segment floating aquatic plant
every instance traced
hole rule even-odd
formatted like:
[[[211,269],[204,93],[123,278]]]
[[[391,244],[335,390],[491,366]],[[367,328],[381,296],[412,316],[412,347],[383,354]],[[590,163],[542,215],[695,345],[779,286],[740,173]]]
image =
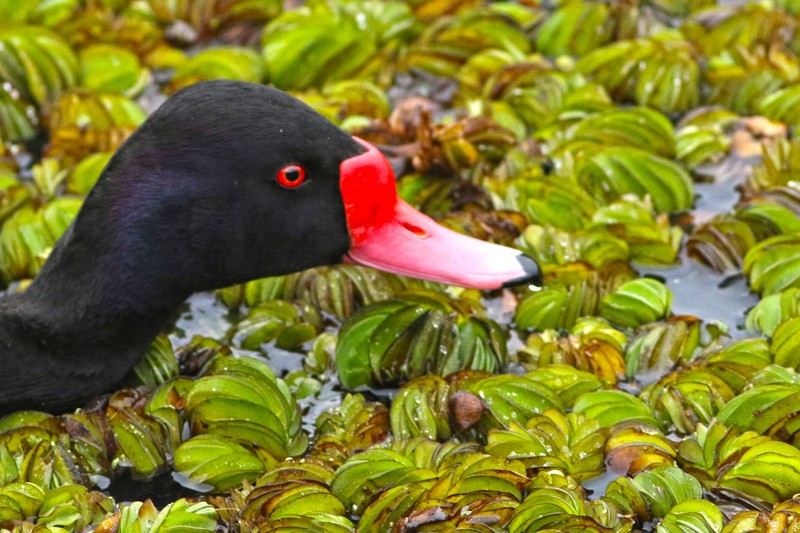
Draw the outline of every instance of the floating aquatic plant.
[[[570,54],[575,55],[582,55],[606,43],[611,40],[614,22],[609,15],[609,8],[603,4],[571,2],[557,10],[544,22],[538,30],[536,41],[537,50],[548,56],[554,56]]]
[[[562,2],[551,5],[465,0],[357,1],[319,0],[299,6],[268,0],[0,1],[0,269],[11,290],[25,290],[117,148],[166,95],[200,80],[222,78],[271,83],[290,90],[341,128],[379,145],[393,164],[402,198],[456,231],[519,248],[541,262],[545,288],[480,294],[343,264],[259,280],[216,292],[231,324],[220,340],[159,337],[120,389],[71,414],[18,411],[0,420],[0,523],[17,531],[143,531],[223,528],[254,531],[617,531],[710,532],[789,528],[800,517],[796,409],[799,386],[796,238],[800,227],[800,149],[793,130],[798,124],[797,1],[717,7],[706,0],[653,0],[643,3]],[[640,274],[642,265],[672,265],[688,256],[727,276],[745,274],[761,301],[747,313],[747,338],[730,343],[722,327],[701,317],[671,316],[669,286]],[[151,503],[116,504],[91,485],[120,476],[148,479],[171,470],[186,485],[221,494],[176,502],[159,512]],[[718,183],[756,160],[733,210],[706,211],[714,189],[694,182]],[[281,380],[255,359],[229,357],[243,348],[277,359],[284,348],[298,352],[296,366]],[[604,496],[580,487],[602,473],[612,479]],[[368,397],[339,393],[338,385],[358,389],[390,388]]]
[[[756,4],[750,4],[732,8],[724,8],[716,20],[708,20],[708,28],[703,28],[692,19],[686,26],[684,32],[690,34],[706,55],[710,57],[726,50],[741,48],[747,50],[759,49],[760,45],[766,47],[779,44],[788,45],[793,33],[794,22],[788,13],[780,9],[769,9]]]
[[[307,437],[300,428],[300,413],[299,408],[284,382],[277,379],[265,364],[254,359],[221,357],[211,360],[206,374],[192,384],[186,395],[186,414],[194,437],[184,442],[175,452],[175,468],[194,482],[207,484],[219,491],[238,485],[244,479],[251,479],[281,460],[304,452],[308,444]]]
[[[753,168],[753,174],[747,179],[747,194],[757,193],[775,187],[785,186],[796,180],[797,173],[800,172],[800,141],[788,141],[784,139],[779,139],[774,144],[764,145],[762,161]]]
[[[143,502],[135,502],[124,506],[118,511],[107,518],[97,527],[96,531],[103,532],[109,532],[113,531],[151,533],[176,530],[184,528],[194,531],[205,531],[210,533],[216,529],[217,513],[210,504],[203,502],[191,502],[182,498],[164,507],[160,512],[150,500]]]
[[[578,231],[571,234],[554,228],[537,225],[529,225],[524,230],[522,234],[523,247],[542,264],[552,264],[565,265],[572,262],[581,261],[600,269],[612,263],[626,263],[630,258],[630,252],[628,244],[604,229],[598,228],[587,232]]]
[[[679,504],[686,501],[699,498],[702,494],[701,484],[694,478],[676,467],[664,467],[638,474],[632,481],[642,495],[654,517],[661,518],[665,516]]]
[[[134,96],[141,92],[150,80],[150,72],[142,67],[137,56],[124,48],[115,45],[99,44],[81,50],[79,58],[82,69],[82,86],[94,91],[123,93],[128,96]]]
[[[552,270],[545,279],[544,289],[531,291],[524,297],[516,311],[514,319],[517,327],[533,329],[550,329],[569,328],[581,317],[595,314],[604,298],[634,276],[628,266],[623,263],[606,264],[602,269],[596,270],[582,263],[572,263]]]
[[[723,380],[707,371],[698,368],[669,374],[657,382],[647,386],[643,389],[641,397],[656,417],[671,430],[684,435],[694,431],[698,423],[708,424],[734,397],[734,392]]]
[[[529,369],[536,368],[529,376],[535,379],[539,376],[558,391],[564,386],[558,382],[550,383],[550,379],[558,379],[557,375],[565,372],[554,369],[555,375],[546,377],[552,366],[567,365],[571,368],[592,374],[605,383],[614,384],[625,376],[624,335],[621,339],[614,335],[607,335],[605,330],[581,331],[580,325],[585,319],[572,326],[571,335],[560,335],[552,329],[533,334],[529,337],[524,348],[517,353],[515,359]],[[576,375],[565,374],[564,378],[584,380]],[[592,380],[585,384],[593,389],[595,382],[599,386],[601,382]],[[575,392],[569,392],[570,397],[574,398]]]
[[[685,112],[697,106],[699,99],[699,81],[700,73],[692,45],[675,33],[666,32],[644,39],[618,41],[596,49],[583,56],[577,63],[577,69],[582,73],[602,83],[613,97],[623,100],[632,100],[641,105],[649,105],[667,114]]]
[[[774,503],[788,497],[798,484],[796,448],[750,431],[744,433],[737,428],[728,428],[717,421],[708,426],[699,425],[693,437],[682,442],[678,448],[678,461],[682,468],[695,476],[706,489],[721,495],[728,494],[745,498],[751,501]],[[758,468],[771,470],[770,482],[766,482],[757,472]]]
[[[508,520],[511,511],[522,498],[522,490],[528,481],[523,464],[518,461],[486,455],[471,445],[440,444],[422,439],[415,439],[398,443],[390,449],[375,448],[362,454],[363,458],[373,460],[373,469],[369,467],[357,456],[339,470],[333,481],[333,492],[345,501],[354,497],[367,531],[380,531],[386,528],[389,520],[413,523],[418,520],[433,523],[468,524],[473,520],[479,524],[482,516],[503,523]],[[422,498],[442,502],[441,512],[432,516],[418,515],[411,507]],[[472,494],[479,486],[482,495],[476,499]],[[375,490],[378,486],[385,487],[379,493]]]
[[[724,330],[720,330],[716,325],[710,324],[706,326],[704,335],[702,322],[694,316],[676,316],[660,323],[654,322],[640,328],[636,337],[631,340],[626,350],[626,365],[628,376],[632,377],[647,371],[653,371],[659,373],[674,369],[681,365],[685,365],[693,360],[697,355],[700,348],[705,345],[711,345],[715,342],[724,334]]]
[[[481,407],[475,418],[463,420],[457,416],[461,432],[474,428],[479,432],[485,432],[492,428],[507,428],[512,421],[521,422],[529,420],[533,415],[539,414],[550,408],[563,411],[563,407],[558,397],[550,390],[533,380],[526,377],[509,375],[499,375],[486,377],[467,374],[457,381],[457,388],[462,394],[455,393],[452,409],[460,409],[462,405],[468,409],[476,406],[471,396],[479,398]]]
[[[78,91],[74,91],[64,95],[52,104],[47,122],[51,137],[48,154],[54,157],[67,157],[77,161],[94,152],[101,151],[114,151],[144,120],[146,115],[135,102],[121,95],[110,93],[96,94]]]
[[[18,210],[4,222],[0,234],[0,271],[6,281],[33,277],[38,272],[56,241],[63,233],[77,214],[81,204],[79,200],[71,198],[60,198],[37,210],[27,207]]]
[[[252,82],[260,82],[265,78],[266,70],[262,58],[255,52],[248,48],[236,47],[220,47],[202,51],[188,60],[177,68],[170,82],[170,90],[174,91],[202,80],[217,79],[233,79]]]
[[[592,226],[605,228],[613,235],[628,244],[631,259],[644,263],[655,264],[673,264],[676,260],[683,233],[679,227],[669,225],[667,217],[663,214],[659,216],[655,214],[649,200],[641,202],[629,197],[623,197],[622,199],[600,208],[592,217]]]
[[[513,422],[506,430],[492,430],[488,433],[486,451],[490,454],[502,457],[512,457],[523,462],[529,470],[537,471],[544,468],[551,469],[555,468],[560,469],[579,481],[599,475],[604,469],[604,448],[607,435],[596,420],[573,414],[565,415],[556,410],[551,409],[529,419],[525,427]]]
[[[623,283],[612,293],[605,297],[599,308],[600,315],[614,324],[624,327],[635,327],[664,318],[669,314],[671,303],[671,292],[665,285],[655,280],[646,278],[640,278]]]
[[[729,426],[734,426],[744,431],[752,430],[759,434],[778,435],[784,439],[792,441],[796,431],[792,422],[794,407],[796,400],[795,395],[800,389],[796,383],[766,383],[757,384],[729,401],[719,413],[717,417],[720,423]]]
[[[35,137],[37,132],[38,120],[35,107],[21,99],[18,93],[14,91],[8,92],[6,88],[0,87],[0,131],[8,140],[17,142],[31,139]]]
[[[724,215],[716,217],[708,223],[696,228],[687,242],[687,250],[690,255],[721,273],[731,273],[739,271],[743,266],[747,252],[759,241],[769,237],[786,233],[796,232],[797,217],[784,206],[767,203],[755,203],[741,207],[732,215]]]
[[[318,334],[322,319],[311,305],[295,305],[283,300],[268,300],[250,309],[248,313],[229,334],[235,344],[244,349],[254,351],[266,344],[274,341],[275,345],[280,348],[290,350],[295,350]]]
[[[723,108],[702,108],[688,114],[678,123],[675,135],[675,157],[691,169],[695,169],[704,164],[720,162],[729,152],[731,145],[730,133],[739,120],[737,115]]]
[[[98,180],[100,175],[112,156],[112,152],[98,152],[87,156],[78,162],[73,168],[66,180],[66,189],[68,192],[80,195],[86,195]]]
[[[50,26],[64,19],[77,5],[77,1],[73,0],[68,0],[59,2],[35,1],[22,4],[13,3],[9,1],[0,4],[0,17],[5,21],[16,23],[32,23]]]
[[[287,11],[267,25],[262,38],[263,54],[268,66],[271,80],[276,86],[285,89],[300,89],[321,85],[323,81],[344,79],[355,74],[362,68],[377,70],[380,64],[369,65],[370,59],[385,45],[396,39],[401,40],[413,35],[418,30],[407,5],[399,2],[382,3],[365,1],[342,4],[315,0],[294,11]],[[300,62],[305,65],[303,69],[295,68]]]
[[[665,115],[647,107],[633,107],[631,108],[612,108],[590,116],[582,120],[569,130],[569,143],[559,149],[567,149],[574,153],[588,152],[589,154],[603,147],[620,146],[638,148],[662,157],[671,157],[675,154],[676,148],[672,123]],[[594,149],[586,145],[589,143],[597,145]]]
[[[302,463],[285,462],[264,475],[247,494],[238,515],[239,525],[257,528],[259,524],[272,522],[285,519],[300,519],[322,515],[327,518],[340,517],[343,525],[347,524],[345,508],[340,500],[331,493],[330,485],[334,472],[323,464],[310,461]]]
[[[777,293],[785,289],[800,286],[800,282],[795,275],[798,271],[795,265],[799,259],[797,255],[800,251],[798,231],[786,234],[775,236],[761,242],[749,250],[745,258],[743,268],[749,279],[751,289],[765,296]]]
[[[598,209],[596,201],[573,181],[559,176],[548,176],[541,179],[521,179],[513,182],[506,192],[506,204],[510,207],[518,210],[527,216],[530,221],[544,225],[552,226],[566,230],[576,230],[586,226]]]
[[[51,530],[58,528],[68,531],[78,531],[84,528],[97,528],[108,514],[114,510],[114,500],[96,491],[88,491],[85,487],[78,485],[67,485],[45,492],[34,483],[12,483],[3,487],[1,494],[4,502],[0,516],[4,523],[12,522],[18,527],[23,524],[33,527],[33,523],[25,523],[26,519],[37,516],[36,524]]]
[[[155,17],[164,22],[184,21],[188,23],[199,32],[217,33],[232,25],[242,22],[262,23],[266,21],[280,13],[282,5],[274,0],[262,0],[258,1],[246,0],[200,0],[196,2],[173,2],[166,0],[147,0],[146,2]]]
[[[619,422],[610,428],[605,451],[607,464],[612,471],[629,475],[634,475],[638,473],[671,466],[675,464],[676,449],[674,444],[656,427],[646,420]]]
[[[33,26],[4,26],[0,31],[0,39],[3,69],[0,78],[21,94],[23,99],[40,106],[51,100],[76,84],[78,77],[78,61],[73,51],[61,37],[49,30]]]
[[[501,328],[492,320],[475,316],[459,316],[453,304],[444,298],[421,294],[407,293],[406,299],[390,300],[364,308],[344,324],[336,350],[336,359],[340,382],[350,390],[365,385],[383,385],[396,384],[424,374],[444,375],[461,370],[474,370],[497,371],[505,366],[507,358],[504,334]]]
[[[774,45],[767,48],[752,48],[736,47],[727,49],[710,58],[706,75],[711,89],[710,102],[726,106],[734,112],[746,114],[754,113],[761,100],[787,83],[796,80],[800,74],[796,60],[793,53],[781,46]]]
[[[565,364],[550,364],[527,374],[526,377],[535,381],[554,391],[567,409],[571,409],[577,399],[585,393],[603,389],[604,385],[600,379],[591,373],[577,369],[573,366]]]
[[[164,470],[168,464],[167,456],[174,452],[169,447],[170,443],[165,426],[156,419],[144,413],[141,407],[130,409],[130,406],[140,402],[141,398],[134,390],[116,392],[110,399],[106,412],[109,428],[115,437],[116,449],[112,462],[113,467],[130,467],[134,476],[145,478],[153,477]]]
[[[696,362],[701,365],[713,374],[719,377],[728,384],[735,393],[739,393],[755,373],[772,363],[773,358],[768,345],[763,339],[751,338],[734,342],[723,348],[711,351]]]
[[[717,533],[723,531],[724,519],[722,511],[714,504],[705,500],[690,498],[677,503],[664,517],[658,528],[659,532],[670,533],[679,533],[689,530]]]
[[[169,340],[166,336],[159,336],[151,345],[144,357],[131,371],[131,380],[136,385],[144,385],[150,387],[154,387],[163,383],[179,374],[178,362]]]
[[[498,49],[519,56],[530,50],[530,43],[516,20],[497,12],[492,12],[490,7],[481,9],[464,11],[451,17],[442,17],[426,27],[401,59],[407,67],[422,69],[439,76],[455,74],[457,68],[475,54],[488,49]]]
[[[776,329],[784,323],[800,314],[800,288],[791,288],[765,297],[747,313],[746,327],[751,331],[760,333],[768,337],[772,336]]]
[[[450,400],[451,386],[442,378],[431,375],[417,378],[409,382],[402,387],[393,401],[391,410],[392,434],[398,437],[426,437],[433,440],[440,440],[449,438],[453,433],[450,426],[450,404],[457,406],[461,399],[457,398]],[[482,408],[482,404],[478,401],[478,415]],[[458,412],[453,412],[454,416],[458,416]]]
[[[657,423],[644,403],[637,398],[617,390],[589,392],[577,399],[572,411],[598,421],[603,428],[609,428],[622,421],[631,422],[641,421],[656,427]]]
[[[31,195],[28,189],[10,173],[0,175],[0,222],[4,222],[7,217],[28,201]]]
[[[513,62],[494,76],[488,78],[482,92],[494,99],[489,105],[493,117],[504,126],[515,132],[519,138],[525,139],[525,133],[529,132],[539,139],[557,144],[561,129],[578,122],[583,118],[610,108],[610,98],[603,87],[574,72],[564,71],[534,58],[521,62]]]
[[[416,282],[394,275],[359,266],[349,265],[340,265],[332,267],[323,267],[287,276],[285,297],[296,299],[310,303],[321,312],[330,313],[343,320],[347,318],[359,307],[384,300],[414,286]]]
[[[357,308],[391,297],[416,284],[415,281],[361,266],[351,265],[337,265],[329,267],[321,267],[290,275],[256,280],[218,291],[218,295],[228,307],[236,309],[242,304],[252,307],[280,298],[302,301],[312,305],[318,312],[331,314],[342,320],[349,317]]]
[[[798,329],[800,326],[800,317],[793,317],[782,322],[771,334],[772,338],[770,348],[771,353],[774,355],[774,364],[793,369],[798,370],[800,363],[798,359],[796,347]]]
[[[316,421],[316,439],[310,451],[311,456],[337,467],[348,458],[358,452],[384,442],[390,434],[390,415],[385,405],[377,402],[368,402],[360,395],[349,394],[344,397],[340,406],[321,415]],[[397,428],[398,435],[402,432]]]
[[[602,531],[606,529],[591,516],[591,509],[583,497],[582,491],[579,492],[566,487],[545,486],[532,489],[525,501],[517,508],[509,524],[509,531],[517,532],[528,531],[568,530],[572,529],[586,531]]]
[[[722,531],[737,533],[743,531],[752,530],[759,527],[765,527],[760,524],[766,524],[766,527],[783,527],[783,524],[793,523],[798,515],[799,509],[795,498],[775,505],[772,511],[743,511],[736,514]]]
[[[586,161],[580,168],[579,182],[599,200],[604,203],[609,203],[627,194],[632,194],[640,197],[649,196],[657,213],[680,211],[691,207],[693,191],[691,179],[687,172],[675,163],[632,147],[611,147],[603,150]]]

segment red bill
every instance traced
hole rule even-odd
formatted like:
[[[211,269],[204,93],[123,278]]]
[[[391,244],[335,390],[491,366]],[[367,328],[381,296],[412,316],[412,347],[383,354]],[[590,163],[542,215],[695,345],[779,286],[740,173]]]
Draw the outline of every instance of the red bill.
[[[340,170],[340,186],[352,245],[344,258],[345,262],[355,263],[394,273],[471,288],[492,289],[523,284],[542,285],[542,275],[538,262],[519,251],[463,235],[443,227],[398,197],[394,173],[385,157],[373,146],[360,139],[356,138],[368,151],[343,161]]]

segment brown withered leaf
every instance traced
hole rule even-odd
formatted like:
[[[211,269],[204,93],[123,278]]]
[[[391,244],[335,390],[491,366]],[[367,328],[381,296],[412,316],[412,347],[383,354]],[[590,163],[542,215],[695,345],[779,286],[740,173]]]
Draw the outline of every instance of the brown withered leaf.
[[[468,430],[480,420],[484,413],[488,412],[488,407],[482,399],[472,393],[465,391],[457,391],[448,401],[448,406],[451,422],[459,431],[464,432]]]

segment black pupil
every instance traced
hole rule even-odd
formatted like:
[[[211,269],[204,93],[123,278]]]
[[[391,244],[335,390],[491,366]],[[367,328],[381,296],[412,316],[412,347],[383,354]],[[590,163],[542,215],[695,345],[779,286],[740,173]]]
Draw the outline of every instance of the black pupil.
[[[299,169],[295,167],[291,167],[286,169],[284,173],[285,177],[288,182],[294,182],[300,179],[301,175]]]

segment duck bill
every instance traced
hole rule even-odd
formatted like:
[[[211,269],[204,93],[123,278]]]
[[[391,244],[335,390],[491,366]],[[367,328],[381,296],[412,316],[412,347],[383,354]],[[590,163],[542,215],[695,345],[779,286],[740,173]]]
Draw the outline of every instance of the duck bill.
[[[527,283],[541,285],[541,273],[538,264],[531,258],[514,249],[486,242],[460,234],[443,227],[402,200],[397,198],[393,218],[375,228],[363,239],[351,247],[346,257],[347,261],[402,275],[479,289],[494,289]]]
[[[539,265],[531,258],[514,249],[486,242],[460,234],[443,227],[398,197],[394,174],[388,161],[376,148],[362,140],[355,138],[368,150],[364,153],[346,160],[341,164],[340,184],[352,246],[343,260],[398,274],[477,289],[494,289],[523,284],[541,285],[542,277]]]

